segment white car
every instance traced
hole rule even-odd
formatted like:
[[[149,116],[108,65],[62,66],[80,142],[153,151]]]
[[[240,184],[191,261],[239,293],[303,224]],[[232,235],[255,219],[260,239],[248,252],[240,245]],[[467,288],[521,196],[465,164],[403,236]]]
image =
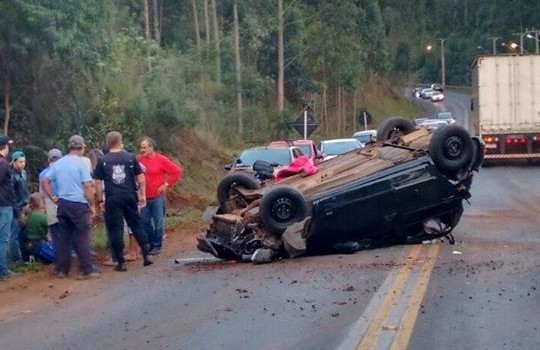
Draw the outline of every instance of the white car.
[[[434,92],[434,90],[430,88],[427,88],[422,90],[420,96],[424,99],[430,99]]]
[[[377,134],[377,130],[371,129],[369,130],[365,130],[356,132],[353,134],[353,138],[357,139],[362,145],[364,148],[367,143],[376,141]]]
[[[445,97],[443,93],[441,92],[434,91],[430,98],[432,102],[436,102],[443,101]]]
[[[319,143],[319,148],[324,157],[324,160],[332,159],[342,154],[355,150],[363,148],[361,142],[355,138],[343,138],[341,139],[336,139],[324,140]]]
[[[444,126],[450,125],[447,121],[443,120],[435,119],[428,119],[417,125],[417,127],[422,128],[424,128],[428,130],[434,130]]]
[[[456,124],[456,120],[453,116],[451,112],[440,112],[439,114],[438,112],[436,119],[446,121],[449,125],[453,125]]]

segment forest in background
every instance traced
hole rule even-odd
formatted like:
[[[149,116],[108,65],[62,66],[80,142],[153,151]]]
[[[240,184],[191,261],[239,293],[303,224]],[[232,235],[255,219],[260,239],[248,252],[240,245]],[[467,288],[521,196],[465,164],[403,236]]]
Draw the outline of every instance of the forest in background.
[[[320,126],[317,133],[320,137],[349,135],[356,126],[356,114],[378,90],[398,101],[401,94],[400,87],[411,83],[440,81],[440,39],[445,38],[446,80],[447,85],[467,85],[470,81],[470,67],[475,55],[490,51],[495,38],[498,53],[508,52],[510,40],[520,42],[517,33],[540,24],[540,2],[531,0],[417,0],[413,1],[391,0],[180,0],[1,0],[0,5],[0,39],[1,125],[4,131],[28,152],[41,154],[51,146],[64,145],[69,135],[79,133],[87,139],[90,147],[99,146],[107,130],[120,130],[130,142],[150,134],[166,149],[174,148],[174,135],[194,130],[206,138],[226,145],[268,141],[274,138],[292,136],[291,124],[304,104],[309,104]],[[525,39],[526,51],[534,51],[534,40]],[[425,50],[427,44],[434,45],[430,53]]]

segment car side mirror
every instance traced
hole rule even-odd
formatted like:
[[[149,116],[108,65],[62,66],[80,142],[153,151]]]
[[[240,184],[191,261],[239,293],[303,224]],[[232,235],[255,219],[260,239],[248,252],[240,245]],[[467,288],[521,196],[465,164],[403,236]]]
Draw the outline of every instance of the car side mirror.
[[[225,165],[224,166],[224,170],[230,171],[232,169],[232,165],[231,164],[227,164]]]

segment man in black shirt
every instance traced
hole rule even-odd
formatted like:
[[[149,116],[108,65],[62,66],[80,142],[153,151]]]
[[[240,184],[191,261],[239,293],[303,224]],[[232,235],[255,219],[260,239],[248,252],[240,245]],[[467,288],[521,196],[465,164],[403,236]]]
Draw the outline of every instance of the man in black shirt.
[[[135,155],[124,150],[120,132],[113,131],[106,134],[106,143],[109,148],[109,153],[103,156],[97,164],[94,173],[96,180],[96,192],[98,200],[101,204],[101,208],[105,211],[105,220],[112,256],[118,263],[114,270],[119,271],[126,271],[127,267],[124,257],[123,223],[124,217],[142,250],[145,266],[152,264],[148,254],[149,250],[148,240],[142,224],[139,209],[146,205],[145,188],[145,177]],[[105,197],[102,196],[102,180],[104,183]]]

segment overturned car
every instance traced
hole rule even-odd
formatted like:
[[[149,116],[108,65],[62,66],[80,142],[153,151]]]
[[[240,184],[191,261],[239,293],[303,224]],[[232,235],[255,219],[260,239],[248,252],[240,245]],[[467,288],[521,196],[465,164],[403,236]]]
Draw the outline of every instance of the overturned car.
[[[278,257],[337,251],[354,251],[386,244],[416,243],[444,236],[450,237],[463,212],[463,201],[469,198],[473,175],[480,167],[484,153],[483,143],[459,126],[453,125],[434,130],[416,129],[410,121],[398,117],[385,120],[378,129],[378,141],[367,146],[319,164],[317,173],[307,176],[301,173],[284,179],[277,183],[261,183],[248,174],[243,173],[229,174],[222,179],[218,187],[219,204],[211,212],[208,229],[197,236],[198,249],[222,259],[267,262]]]

